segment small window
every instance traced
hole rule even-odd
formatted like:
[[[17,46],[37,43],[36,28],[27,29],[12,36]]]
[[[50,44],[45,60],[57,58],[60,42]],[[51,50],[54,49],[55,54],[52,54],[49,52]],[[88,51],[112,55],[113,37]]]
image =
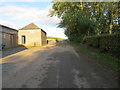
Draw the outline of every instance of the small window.
[[[26,36],[24,35],[22,35],[22,44],[25,44],[26,42]]]

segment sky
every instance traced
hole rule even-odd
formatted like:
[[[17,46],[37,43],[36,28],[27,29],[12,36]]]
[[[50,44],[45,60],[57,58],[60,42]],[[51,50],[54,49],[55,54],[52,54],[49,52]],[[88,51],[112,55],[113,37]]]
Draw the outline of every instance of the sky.
[[[60,21],[60,19],[55,16],[53,17],[48,16],[48,15],[53,3],[51,2],[0,2],[0,24],[11,27],[12,28],[17,29],[17,30],[31,23],[34,23],[45,31],[46,31],[48,37],[49,36],[63,38],[67,38],[64,34],[64,30],[61,28],[57,28],[57,26]]]

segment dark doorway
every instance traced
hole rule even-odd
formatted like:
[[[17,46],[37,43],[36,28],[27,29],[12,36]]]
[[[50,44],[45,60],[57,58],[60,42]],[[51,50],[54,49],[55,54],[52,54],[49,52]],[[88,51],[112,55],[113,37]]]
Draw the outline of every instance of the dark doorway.
[[[26,36],[24,35],[22,35],[22,44],[25,44],[26,42]]]

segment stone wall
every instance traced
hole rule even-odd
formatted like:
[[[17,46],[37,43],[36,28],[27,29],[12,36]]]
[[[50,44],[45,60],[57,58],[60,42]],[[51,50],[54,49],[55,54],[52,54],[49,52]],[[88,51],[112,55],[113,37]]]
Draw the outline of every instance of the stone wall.
[[[41,35],[42,45],[46,45],[47,41],[46,43],[46,33],[41,30]]]
[[[19,36],[19,43],[20,45],[31,46],[41,46],[41,30],[39,29],[37,30],[19,30],[18,34]],[[25,36],[26,40],[25,44],[22,43],[22,36]]]
[[[5,48],[9,48],[18,46],[18,31],[8,27],[2,26],[0,26],[1,27],[3,28],[0,30],[0,35],[2,38],[2,43],[0,43],[5,45]]]

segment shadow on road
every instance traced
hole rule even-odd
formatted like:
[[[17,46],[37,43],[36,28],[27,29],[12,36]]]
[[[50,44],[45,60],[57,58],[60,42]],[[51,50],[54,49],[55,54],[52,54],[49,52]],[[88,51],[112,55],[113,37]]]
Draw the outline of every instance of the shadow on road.
[[[7,56],[10,55],[11,55],[18,52],[28,49],[28,48],[24,46],[21,46],[13,48],[3,50],[2,53],[2,58]]]

